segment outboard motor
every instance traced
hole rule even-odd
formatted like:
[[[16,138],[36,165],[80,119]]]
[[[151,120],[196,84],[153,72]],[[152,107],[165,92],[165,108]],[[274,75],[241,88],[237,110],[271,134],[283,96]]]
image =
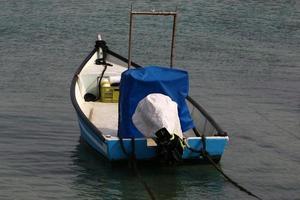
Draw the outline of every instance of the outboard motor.
[[[170,134],[166,128],[163,128],[158,131],[154,134],[158,137],[154,140],[157,144],[157,154],[160,159],[164,162],[166,162],[169,164],[173,164],[182,160],[182,156],[184,147],[185,146],[183,140],[178,135],[174,134]]]
[[[158,146],[158,150],[157,154],[172,162],[181,158],[183,149],[182,145],[175,145],[181,143],[183,139],[182,133],[194,127],[193,121],[186,103],[186,98],[188,94],[188,74],[186,71],[156,66],[142,67],[144,68],[129,69],[122,73],[120,85],[118,138],[154,138],[156,141]],[[174,142],[178,139],[179,142]]]
[[[153,93],[148,95],[138,103],[138,104],[132,118],[133,123],[138,130],[147,138],[154,138],[157,145],[157,155],[161,160],[170,164],[180,161],[182,156],[184,147],[183,142],[183,136],[181,128],[180,121],[178,113],[178,107],[176,102],[172,101],[170,97],[159,93]]]

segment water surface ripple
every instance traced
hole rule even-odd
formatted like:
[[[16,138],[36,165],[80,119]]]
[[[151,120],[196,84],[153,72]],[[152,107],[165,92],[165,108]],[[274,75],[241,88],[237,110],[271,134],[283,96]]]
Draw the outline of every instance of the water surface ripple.
[[[176,43],[176,66],[188,70],[190,75],[190,95],[203,105],[230,135],[230,143],[224,154],[221,165],[226,173],[251,191],[264,199],[299,199],[300,193],[300,67],[300,2],[295,0],[252,1],[181,1],[177,0],[167,3],[160,0],[139,2],[131,1],[112,1],[54,0],[22,0],[18,1],[2,0],[0,8],[0,152],[0,199],[147,199],[148,197],[142,186],[127,167],[112,165],[100,158],[79,142],[79,129],[76,116],[69,97],[69,88],[71,79],[76,69],[94,45],[96,34],[101,33],[111,49],[127,56],[128,11],[132,2],[134,6],[147,9],[158,8],[162,10],[170,10],[178,6],[179,13]],[[197,166],[160,167],[141,165],[141,173],[159,199],[252,199],[230,185],[210,166]],[[170,47],[170,19],[152,20],[141,17],[134,30],[133,50],[133,59],[144,65],[156,64],[167,65]]]

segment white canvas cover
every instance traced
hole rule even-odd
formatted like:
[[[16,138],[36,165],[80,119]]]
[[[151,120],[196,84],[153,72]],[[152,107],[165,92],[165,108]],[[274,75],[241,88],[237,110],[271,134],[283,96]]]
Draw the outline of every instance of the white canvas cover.
[[[133,123],[138,130],[146,137],[155,137],[155,133],[162,128],[166,128],[170,134],[174,134],[178,135],[182,139],[183,137],[178,112],[177,103],[171,100],[171,98],[165,95],[158,93],[152,93],[147,96],[139,102],[133,115],[132,118]]]

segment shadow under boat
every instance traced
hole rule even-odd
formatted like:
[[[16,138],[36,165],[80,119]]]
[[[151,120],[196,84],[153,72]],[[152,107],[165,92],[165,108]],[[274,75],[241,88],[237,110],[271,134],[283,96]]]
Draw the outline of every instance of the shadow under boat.
[[[77,190],[78,195],[83,198],[86,197],[91,196],[95,199],[100,198],[105,200],[105,195],[109,199],[119,198],[126,199],[144,199],[148,198],[147,194],[138,180],[134,175],[133,169],[128,166],[128,162],[110,162],[103,156],[98,153],[83,141],[82,141],[77,145],[72,157],[73,163],[75,167],[77,175],[74,180],[72,188]],[[144,179],[155,194],[157,198],[162,199],[192,198],[196,195],[201,195],[202,198],[209,197],[213,192],[215,197],[222,197],[224,192],[224,180],[212,166],[206,165],[181,165],[179,166],[159,165],[153,162],[139,162],[138,166]]]

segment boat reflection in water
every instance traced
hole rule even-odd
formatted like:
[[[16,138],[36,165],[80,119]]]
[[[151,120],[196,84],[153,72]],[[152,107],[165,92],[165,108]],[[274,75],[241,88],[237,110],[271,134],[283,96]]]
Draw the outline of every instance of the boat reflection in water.
[[[78,175],[75,177],[72,188],[77,191],[78,195],[83,199],[93,198],[94,199],[149,199],[148,195],[143,186],[135,175],[133,169],[129,166],[128,162],[124,162],[116,163],[110,162],[103,156],[92,149],[82,141],[77,145],[72,157],[74,165],[74,169]],[[158,199],[182,199],[209,198],[210,193],[214,193],[215,197],[223,197],[224,193],[223,188],[224,184],[224,180],[212,166],[206,165],[181,165],[171,166],[161,165],[151,162],[147,163],[143,162],[137,164],[143,179],[148,185]]]

